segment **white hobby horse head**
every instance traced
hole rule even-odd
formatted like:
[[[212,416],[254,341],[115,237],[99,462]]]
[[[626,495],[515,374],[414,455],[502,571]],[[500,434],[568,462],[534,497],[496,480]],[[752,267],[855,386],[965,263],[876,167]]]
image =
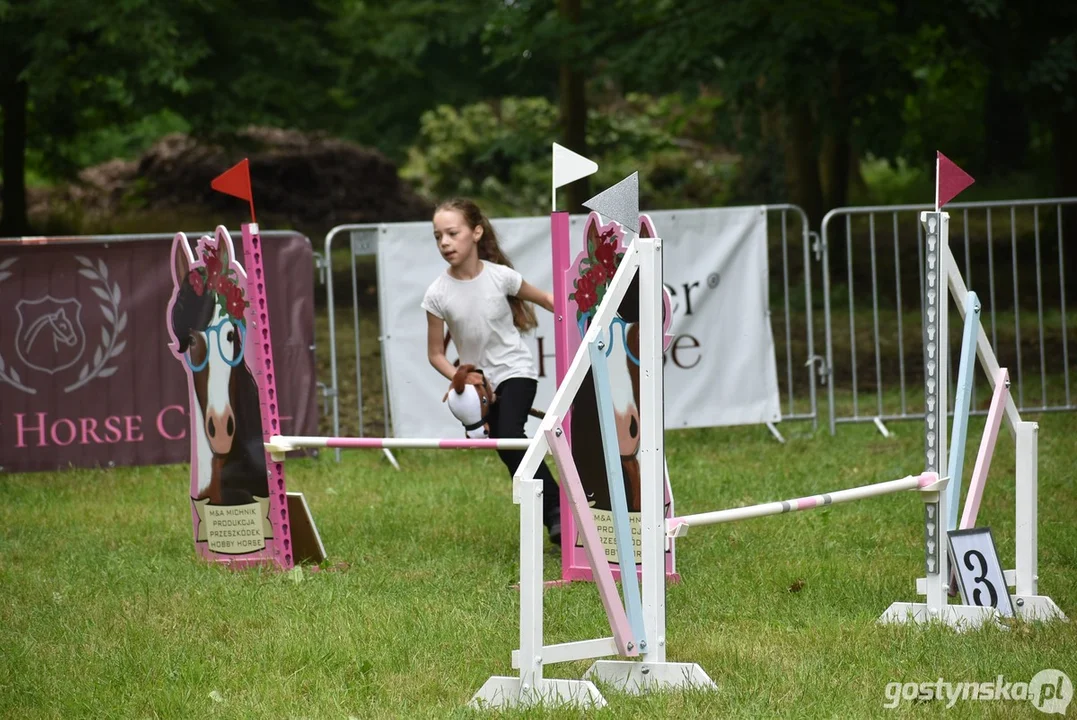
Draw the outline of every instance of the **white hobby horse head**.
[[[476,439],[488,438],[490,434],[488,419],[489,412],[496,398],[490,383],[481,370],[469,364],[459,366],[454,376],[450,389],[443,398],[443,402],[447,401],[451,412],[463,424],[466,437]]]

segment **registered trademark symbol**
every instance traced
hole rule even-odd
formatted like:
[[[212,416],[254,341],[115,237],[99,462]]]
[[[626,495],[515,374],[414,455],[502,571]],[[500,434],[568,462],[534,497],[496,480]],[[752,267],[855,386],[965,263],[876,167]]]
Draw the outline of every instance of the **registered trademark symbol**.
[[[720,275],[717,273],[713,273],[708,276],[707,281],[708,286],[712,289],[716,288],[719,284],[720,280]]]

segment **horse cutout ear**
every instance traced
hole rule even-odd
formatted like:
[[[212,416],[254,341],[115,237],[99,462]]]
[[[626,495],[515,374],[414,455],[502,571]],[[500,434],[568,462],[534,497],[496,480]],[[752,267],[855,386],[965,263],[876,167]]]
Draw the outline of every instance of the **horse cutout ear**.
[[[672,320],[672,302],[668,286],[663,285],[662,321],[663,325],[663,350],[667,350],[671,343],[673,336],[668,333]],[[648,214],[642,214],[638,217],[640,226],[639,237],[644,238],[654,238],[658,237],[653,221]]]
[[[175,235],[173,242],[173,261],[172,266],[174,285],[178,287],[188,275],[194,260],[187,237],[182,231]]]
[[[594,247],[598,245],[600,241],[599,223],[599,216],[597,212],[592,211],[589,215],[585,223],[585,236],[588,247]]]
[[[652,219],[646,214],[641,214],[639,217],[639,221],[640,229],[638,235],[641,238],[656,238],[657,234]]]
[[[224,271],[227,271],[232,259],[233,249],[231,238],[226,228],[222,225],[218,225],[215,231],[215,238],[217,242],[217,253]]]

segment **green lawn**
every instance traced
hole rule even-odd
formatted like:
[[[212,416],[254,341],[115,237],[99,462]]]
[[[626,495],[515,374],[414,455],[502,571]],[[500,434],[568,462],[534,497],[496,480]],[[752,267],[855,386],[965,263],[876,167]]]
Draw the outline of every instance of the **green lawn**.
[[[330,555],[325,567],[282,574],[258,570],[231,571],[203,564],[192,550],[186,466],[5,476],[0,484],[0,577],[5,597],[0,609],[0,716],[14,718],[333,718],[486,716],[464,706],[489,675],[511,675],[510,653],[518,644],[518,508],[511,503],[511,482],[495,455],[475,452],[400,451],[400,473],[375,450],[289,462],[288,489],[305,491]],[[895,711],[883,708],[889,682],[1027,681],[1041,669],[1058,668],[1077,681],[1077,627],[1074,623],[1022,624],[961,634],[939,628],[877,626],[875,619],[895,600],[916,601],[913,580],[922,571],[922,504],[913,492],[790,515],[695,530],[678,542],[678,568],[684,580],[668,589],[668,657],[700,664],[718,684],[718,691],[633,697],[607,690],[607,717],[836,717],[943,716],[946,703],[903,702]],[[794,497],[900,477],[923,468],[922,425],[893,423],[894,438],[882,438],[872,426],[840,426],[836,438],[805,423],[781,428],[789,442],[781,446],[761,427],[678,431],[667,435],[668,461],[679,514]],[[1077,617],[1077,476],[1073,468],[1077,414],[1040,415],[1039,577],[1041,594],[1050,595],[1071,618]],[[594,585],[579,583],[546,591],[546,643],[609,635]],[[1005,567],[1013,564],[1013,444],[1002,431],[979,523],[991,526]],[[1030,703],[957,701],[953,711],[965,716],[1038,717]],[[587,661],[546,667],[549,677],[581,677]],[[510,717],[579,717],[564,710],[509,713]],[[560,560],[548,550],[546,576],[558,577]],[[979,438],[984,419],[974,418],[969,438]],[[977,445],[970,440],[966,477]]]

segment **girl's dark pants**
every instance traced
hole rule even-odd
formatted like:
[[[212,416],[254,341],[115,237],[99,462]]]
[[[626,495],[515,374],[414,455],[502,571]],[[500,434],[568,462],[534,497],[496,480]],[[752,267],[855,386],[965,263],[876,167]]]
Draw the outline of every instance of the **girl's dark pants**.
[[[500,383],[496,390],[497,399],[489,414],[490,433],[492,438],[526,438],[525,425],[537,391],[537,381],[529,378],[508,378]],[[560,518],[560,495],[558,487],[544,460],[536,472],[535,477],[543,481],[543,511],[544,523],[548,530],[555,528],[559,534]],[[510,472],[510,476],[514,475],[525,454],[523,450],[499,450],[498,454]]]

